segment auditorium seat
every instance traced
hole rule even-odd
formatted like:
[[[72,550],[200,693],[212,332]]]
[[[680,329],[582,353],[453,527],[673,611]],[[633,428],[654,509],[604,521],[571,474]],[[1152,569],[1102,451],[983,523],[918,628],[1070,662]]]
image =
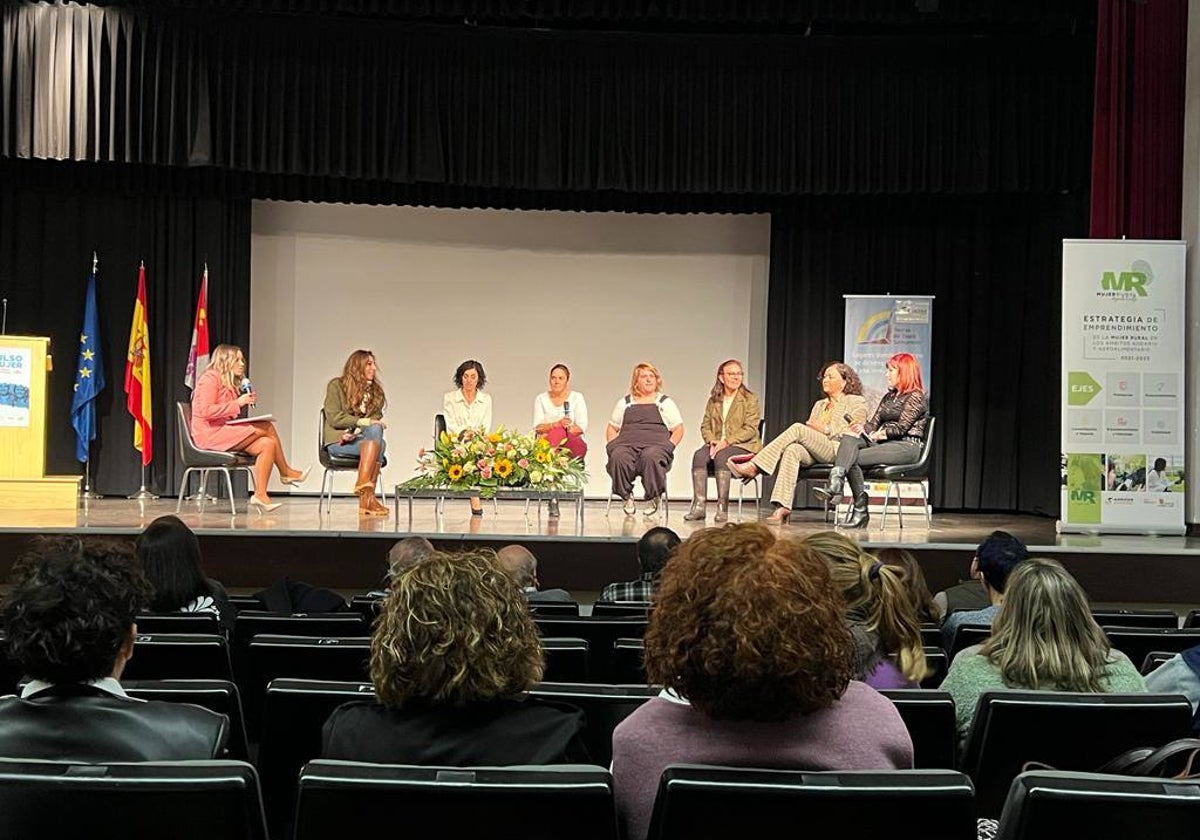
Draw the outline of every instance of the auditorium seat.
[[[1200,644],[1200,628],[1184,629],[1162,629],[1131,627],[1113,627],[1102,628],[1112,646],[1128,656],[1135,666],[1144,662],[1148,654],[1155,651],[1178,653]]]
[[[231,650],[232,663],[239,682],[247,685],[252,678],[249,662],[249,647],[252,637],[261,634],[323,638],[370,637],[370,624],[360,613],[354,612],[284,614],[261,611],[245,611],[238,614],[235,621]],[[248,707],[249,716],[254,719],[256,709]]]
[[[546,637],[569,637],[586,639],[590,653],[590,681],[601,683],[614,682],[612,665],[614,641],[619,638],[643,638],[647,622],[644,618],[579,617],[575,618],[534,616],[541,634]]]
[[[956,655],[966,648],[983,643],[991,634],[991,627],[987,625],[975,625],[965,624],[957,627],[951,647],[948,653],[951,663]]]
[[[613,840],[617,837],[611,774],[604,768],[579,766],[532,768],[449,768],[367,764],[322,760],[309,763],[300,774],[295,840],[321,840],[346,836],[351,825],[366,826],[370,821],[394,817],[403,827],[404,836],[451,838],[488,837],[519,837],[523,840]]]
[[[963,774],[947,770],[851,771],[820,772],[752,769],[693,765],[670,765],[661,776],[649,833],[650,840],[695,840],[706,837],[765,838],[769,837],[826,838],[865,837],[899,840],[964,840],[976,836],[971,782]]]
[[[652,605],[651,602],[639,601],[627,601],[623,602],[597,602],[593,604],[591,615],[595,617],[622,617],[647,618]]]
[[[1181,628],[1187,629],[1192,628],[1200,628],[1200,610],[1196,609],[1191,609],[1186,615]]]
[[[541,640],[546,659],[546,666],[543,679],[556,682],[588,682],[590,673],[590,647],[588,642],[581,638],[560,637],[548,638],[544,636]]]
[[[573,601],[539,601],[530,603],[531,612],[536,616],[547,616],[578,617],[580,613],[579,604]]]
[[[228,599],[231,605],[238,611],[263,611],[265,608],[263,602],[257,598],[252,596],[228,594]]]
[[[922,623],[921,630],[922,642],[924,646],[943,647],[943,635],[939,624]]]
[[[914,767],[921,769],[956,769],[957,734],[954,701],[947,692],[924,689],[887,689],[879,692],[893,702],[904,722],[914,746]]]
[[[661,692],[658,687],[642,686],[607,686],[544,682],[528,693],[537,696],[568,703],[579,708],[584,712],[587,724],[584,736],[591,762],[606,767],[612,763],[612,734],[617,725],[638,707]]]
[[[363,620],[369,623],[373,622],[375,617],[378,615],[383,600],[380,596],[364,595],[353,595],[349,602],[350,610],[362,616]]]
[[[237,761],[155,762],[130,764],[81,764],[0,759],[0,838],[119,838],[123,840],[215,840],[264,840],[267,836],[257,774],[251,765]]]
[[[129,679],[202,679],[233,680],[228,644],[223,636],[212,634],[139,634],[135,637],[134,654],[125,667],[123,677]]]
[[[1164,609],[1131,610],[1114,608],[1112,609],[1095,609],[1091,610],[1094,620],[1102,627],[1114,626],[1121,627],[1138,627],[1168,629],[1179,629],[1179,617],[1173,610]]]
[[[222,634],[217,615],[210,613],[191,613],[169,612],[167,613],[144,613],[137,616],[135,620],[138,632],[147,634],[180,633]]]
[[[1059,840],[1064,837],[1093,838],[1111,837],[1132,840],[1139,838],[1195,838],[1200,828],[1200,781],[1179,781],[1073,772],[1030,771],[1018,776],[1009,790],[1000,821],[997,840]]]
[[[258,766],[262,775],[262,786],[273,836],[290,837],[280,830],[294,815],[296,784],[299,772],[305,763],[320,756],[323,726],[334,709],[346,702],[374,698],[374,688],[370,683],[285,679],[275,679],[267,687],[262,721]]]
[[[128,695],[139,699],[194,704],[227,716],[230,721],[230,733],[228,743],[230,759],[249,761],[250,757],[240,694],[235,683],[223,680],[122,680],[122,686]]]
[[[259,634],[250,641],[248,652],[248,667],[242,683],[246,698],[247,724],[252,738],[257,738],[261,728],[260,724],[267,685],[274,679],[281,678],[360,682],[369,681],[370,639],[361,637],[313,637]]]
[[[949,655],[939,646],[924,646],[924,652],[929,672],[928,676],[921,682],[921,688],[934,689],[940,686],[946,675],[949,665]]]
[[[974,779],[981,817],[998,817],[1012,781],[1027,762],[1036,761],[1063,770],[1094,770],[1126,749],[1150,745],[1160,745],[1189,733],[1193,709],[1183,696],[1146,694],[1100,694],[1004,690],[984,692],[979,700],[965,750],[962,769]]]
[[[616,684],[645,684],[647,680],[645,672],[644,655],[644,641],[640,638],[618,638],[613,642],[612,682]]]
[[[1169,659],[1173,658],[1177,654],[1165,651],[1151,651],[1141,664],[1140,673],[1144,676],[1148,675]]]

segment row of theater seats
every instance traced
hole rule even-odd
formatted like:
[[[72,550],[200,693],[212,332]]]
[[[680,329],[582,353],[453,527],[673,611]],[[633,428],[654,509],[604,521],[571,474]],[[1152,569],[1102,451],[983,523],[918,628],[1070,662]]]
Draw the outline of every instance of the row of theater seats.
[[[393,824],[399,837],[519,837],[523,840],[617,840],[612,774],[600,767],[494,768],[438,768],[320,761],[309,762],[300,773],[294,831],[269,835],[279,840],[332,840]],[[695,840],[708,837],[873,837],[913,840],[975,840],[977,804],[969,777],[953,771],[829,772],[777,771],[673,764],[660,779],[649,835],[652,840]],[[171,837],[175,840],[266,840],[268,833],[254,767],[237,761],[76,766],[52,763],[0,761],[0,835],[7,837],[118,837],[125,840]],[[1007,791],[997,835],[1002,840],[1057,840],[1062,837],[1191,838],[1200,822],[1200,781],[1165,784],[1163,780],[1043,771],[1021,773]]]
[[[959,755],[954,703],[949,695],[938,690],[912,689],[882,691],[895,705],[913,739],[915,768],[930,770],[962,768],[974,782],[974,799],[982,815],[996,816],[1012,779],[1031,761],[1057,768],[1083,771],[1096,769],[1126,749],[1160,745],[1187,735],[1192,722],[1192,708],[1182,696],[1141,694],[1121,695],[1007,691],[988,692],[982,697],[965,750]],[[287,825],[293,814],[299,769],[320,756],[322,727],[331,712],[344,702],[375,696],[369,683],[276,679],[267,686],[256,759],[271,825],[277,829]],[[583,710],[586,721],[585,740],[592,762],[605,767],[611,762],[611,738],[616,725],[659,691],[654,687],[543,683],[530,693],[570,703]],[[196,703],[230,716],[232,723],[231,755],[237,759],[249,756],[238,690],[234,683],[218,681],[130,681],[125,686],[134,697]]]

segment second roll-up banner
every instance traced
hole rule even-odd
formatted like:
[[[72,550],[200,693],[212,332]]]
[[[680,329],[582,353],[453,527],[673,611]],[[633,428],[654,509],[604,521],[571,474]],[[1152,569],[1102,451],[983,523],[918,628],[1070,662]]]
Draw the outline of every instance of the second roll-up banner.
[[[1060,531],[1181,534],[1185,532],[1184,407],[1185,243],[1176,241],[1065,240],[1063,245],[1061,484]]]

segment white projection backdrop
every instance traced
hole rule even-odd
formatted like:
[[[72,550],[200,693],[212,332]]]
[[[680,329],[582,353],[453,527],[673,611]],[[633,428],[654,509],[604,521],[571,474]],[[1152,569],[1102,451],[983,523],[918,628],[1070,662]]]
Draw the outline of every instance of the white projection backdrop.
[[[291,460],[300,466],[316,461],[318,415],[327,381],[338,374],[349,352],[362,346],[375,352],[390,404],[386,415],[389,464],[385,477],[389,486],[412,475],[417,451],[431,440],[432,422],[459,362],[474,357],[485,365],[496,424],[529,429],[534,396],[545,388],[549,366],[562,361],[572,370],[572,387],[586,396],[591,422],[588,432],[588,497],[604,498],[608,490],[603,429],[615,401],[627,391],[632,366],[643,359],[656,363],[685,418],[686,434],[677,451],[669,487],[672,498],[690,497],[690,453],[700,445],[699,425],[718,362],[734,356],[745,361],[749,387],[762,393],[764,365],[769,216],[688,216],[440,209],[256,202],[253,215],[251,334],[247,371],[259,395],[259,411],[274,413]],[[318,469],[303,490],[316,493],[321,482]],[[337,491],[349,492],[353,477],[342,473]]]

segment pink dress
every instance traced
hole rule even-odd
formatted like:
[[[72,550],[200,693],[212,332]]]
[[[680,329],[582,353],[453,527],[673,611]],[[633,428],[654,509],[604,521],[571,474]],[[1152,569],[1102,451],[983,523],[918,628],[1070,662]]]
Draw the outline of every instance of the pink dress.
[[[246,426],[227,426],[227,421],[236,418],[241,410],[236,401],[239,395],[236,389],[224,386],[217,371],[210,368],[198,378],[192,396],[191,433],[196,446],[202,449],[222,451],[231,451],[253,431]]]

